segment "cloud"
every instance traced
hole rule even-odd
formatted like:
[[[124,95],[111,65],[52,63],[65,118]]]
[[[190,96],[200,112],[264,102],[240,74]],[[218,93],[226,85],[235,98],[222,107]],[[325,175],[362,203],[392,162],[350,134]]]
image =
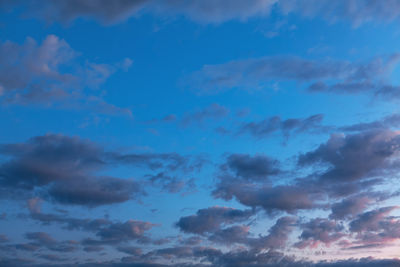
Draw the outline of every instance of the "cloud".
[[[115,164],[121,164],[128,166],[146,168],[150,170],[187,171],[194,171],[201,168],[202,162],[195,159],[193,160],[175,153],[169,154],[122,154],[114,151],[108,152],[98,145],[89,141],[74,137],[52,134],[32,138],[25,143],[9,144],[0,145],[0,152],[6,159],[0,166],[0,183],[3,187],[20,191],[32,196],[36,194],[59,203],[93,206],[125,202],[130,199],[134,199],[144,194],[143,187],[143,182],[107,176],[101,176],[96,173],[107,169]],[[31,200],[32,210],[35,203]],[[173,184],[167,185],[172,190]]]
[[[321,17],[330,22],[343,21],[348,21],[352,23],[352,25],[356,27],[368,22],[382,22],[387,23],[400,18],[400,2],[396,1],[391,1],[390,5],[384,2],[380,1],[345,0],[332,1],[326,0],[310,0],[306,1],[292,0],[285,0],[280,2],[279,0],[283,13],[289,13],[291,12],[306,17]]]
[[[254,208],[259,207],[263,208],[267,213],[274,213],[278,211],[285,211],[290,213],[294,213],[298,210],[308,210],[320,207],[316,202],[320,192],[314,192],[314,188],[308,188],[297,185],[280,185],[276,186],[251,184],[252,183],[244,183],[226,176],[224,177],[220,177],[220,181],[213,192],[213,196],[217,198],[221,198],[225,200],[230,200],[235,197],[241,204]]]
[[[329,217],[336,220],[342,220],[348,218],[353,218],[368,208],[370,204],[377,202],[381,194],[365,193],[364,194],[360,194],[348,197],[339,202],[333,204],[331,208],[332,212]]]
[[[345,236],[344,230],[344,226],[340,224],[335,221],[323,218],[317,218],[311,220],[308,222],[301,225],[302,231],[300,237],[300,241],[295,244],[295,247],[302,249],[306,247],[312,247],[314,248],[318,246],[318,244],[322,243],[329,246],[332,243],[337,241],[341,238]]]
[[[119,223],[121,222],[111,224],[105,227],[100,229],[96,234],[100,239],[102,243],[118,243],[131,240],[147,240],[143,233],[151,229],[155,225],[148,222],[130,220],[123,223]],[[86,243],[90,243],[87,240]]]
[[[194,178],[186,180],[184,179],[180,179],[176,177],[169,176],[162,172],[155,175],[149,175],[148,177],[151,183],[155,186],[161,187],[161,190],[164,192],[173,193],[177,193],[181,192],[184,194],[184,190],[188,193],[193,192],[196,190],[196,186]]]
[[[400,115],[398,114],[392,114],[371,122],[363,123],[359,123],[342,127],[340,127],[340,130],[348,132],[359,132],[371,130],[388,129],[392,128],[396,128],[400,126]]]
[[[295,133],[310,132],[320,132],[324,131],[326,127],[323,127],[321,124],[324,116],[321,114],[316,114],[305,118],[291,118],[283,120],[278,116],[274,116],[263,120],[258,122],[251,122],[245,123],[240,127],[239,132],[240,134],[247,133],[259,139],[270,137],[273,133],[281,132],[285,139],[288,139],[290,135]]]
[[[281,171],[279,167],[279,161],[268,157],[268,156],[260,154],[252,156],[247,154],[229,154],[226,159],[226,163],[220,166],[221,171],[230,171],[237,177],[247,180],[266,180],[271,176],[278,175]]]
[[[210,241],[217,243],[229,245],[234,245],[232,244],[239,243],[246,244],[248,243],[248,239],[249,231],[250,227],[242,225],[235,225],[237,226],[232,226],[227,228],[218,230],[213,233],[209,238]]]
[[[121,63],[117,63],[113,65],[107,64],[102,64],[86,61],[86,64],[81,64],[78,59],[79,53],[72,49],[66,41],[54,35],[48,35],[40,44],[32,38],[28,37],[24,44],[19,44],[8,41],[0,44],[0,100],[3,105],[32,105],[51,106],[58,102],[60,107],[70,109],[79,109],[84,106],[99,113],[112,114],[122,114],[131,115],[130,110],[118,107],[108,103],[103,100],[97,89],[102,84],[115,72],[121,68],[128,69],[127,62],[131,60],[127,58]]]
[[[2,234],[0,234],[0,243],[8,242],[8,237],[6,235]]]
[[[101,245],[112,245],[134,240],[142,242],[150,242],[151,240],[145,233],[154,227],[156,225],[149,222],[134,220],[129,220],[122,222],[117,221],[115,222],[105,218],[93,219],[83,219],[48,213],[31,213],[30,218],[43,224],[48,225],[56,223],[63,225],[63,228],[69,230],[76,230],[94,233],[99,239],[88,238],[84,239],[81,243],[89,248],[97,247]],[[39,237],[39,234],[35,235]]]
[[[44,247],[49,250],[63,253],[70,252],[77,250],[77,242],[73,241],[64,241],[60,242],[56,240],[47,233],[43,232],[29,232],[25,234],[25,238],[33,242],[30,243],[22,244],[15,245],[17,249],[35,251],[42,247]]]
[[[382,247],[399,239],[400,239],[400,220],[397,219],[399,217],[389,216],[390,213],[399,208],[398,206],[389,206],[380,208],[362,213],[354,220],[350,222],[349,231],[356,233],[356,241],[353,243],[359,247],[366,247],[371,246]]]
[[[138,256],[142,255],[142,249],[141,249],[137,247],[132,247],[129,246],[125,247],[118,247],[117,249],[118,251],[126,253],[134,256]]]
[[[387,207],[376,209],[378,210],[369,211],[359,215],[357,219],[353,220],[350,224],[350,231],[354,232],[371,231],[377,231],[381,230],[380,223],[382,219],[383,219],[390,213],[394,210],[398,208],[399,207],[393,206],[389,207]]]
[[[206,209],[202,209],[198,210],[196,214],[180,218],[176,225],[181,231],[188,233],[203,234],[216,231],[216,230],[220,229],[221,225],[231,224],[237,222],[244,221],[250,218],[254,213],[250,210],[239,210],[231,208],[214,206]]]
[[[267,249],[272,250],[281,249],[285,248],[286,244],[289,239],[289,235],[294,229],[297,223],[297,217],[285,216],[278,219],[274,225],[268,230],[269,234],[265,236],[261,236],[257,238],[250,239],[248,242],[253,249],[262,250]]]
[[[148,168],[152,170],[158,170],[163,169],[171,171],[175,171],[179,170],[185,172],[192,172],[200,170],[206,162],[201,156],[195,157],[183,156],[177,153],[133,153],[123,154],[116,152],[111,152],[106,155],[113,162],[138,167],[144,167]]]
[[[398,154],[400,140],[396,131],[386,130],[378,130],[376,131],[368,131],[350,135],[337,134],[331,135],[330,139],[325,144],[321,144],[318,148],[313,151],[300,155],[298,163],[301,166],[322,164],[326,166],[325,170],[320,175],[320,180],[324,182],[333,182],[337,183],[344,182],[352,182],[373,177],[386,172],[391,168],[395,168],[396,164],[390,161]]]
[[[66,1],[43,0],[39,2],[34,0],[26,1],[3,1],[0,5],[0,9],[7,11],[11,10],[15,7],[23,7],[24,12],[30,11],[29,16],[37,17],[48,22],[70,22],[79,18],[93,19],[101,22],[106,25],[119,23],[138,16],[144,13],[149,13],[161,17],[182,16],[196,22],[204,24],[211,23],[217,24],[232,20],[246,21],[253,18],[268,18],[273,11],[284,17],[290,13],[307,18],[319,17],[329,22],[344,21],[349,22],[355,27],[370,22],[379,22],[388,23],[398,19],[400,15],[400,4],[395,0],[388,5],[380,1],[344,0],[333,1],[325,0],[309,0],[305,2],[297,0],[250,0],[245,3],[239,0],[232,0],[228,6],[223,0],[196,0],[192,1],[176,0],[163,1],[159,0],[118,0],[110,2],[105,0],[90,0],[80,1],[76,0]]]
[[[92,206],[96,206],[124,202],[134,198],[134,194],[139,195],[143,194],[142,187],[140,183],[129,180],[111,177],[103,177],[89,178],[81,177],[81,179],[55,183],[48,192],[50,197],[55,201],[64,204],[71,204]]]
[[[220,119],[227,116],[230,112],[229,109],[216,103],[214,103],[202,109],[191,113],[186,114],[183,118],[181,122],[183,126],[187,126],[194,123],[197,124],[201,124],[207,119]]]
[[[237,60],[215,65],[204,65],[202,69],[191,74],[184,81],[184,85],[200,93],[216,93],[235,88],[242,89],[251,90],[267,88],[271,82],[282,81],[294,81],[309,84],[308,90],[312,92],[329,92],[340,93],[371,92],[377,87],[382,88],[381,83],[390,75],[400,59],[399,54],[391,54],[391,55],[376,57],[368,61],[360,62],[351,62],[343,60],[326,59],[312,60],[291,56],[281,56],[265,57]]]
[[[230,1],[230,5],[226,5],[223,0],[197,0],[193,1],[171,0],[167,1],[151,0],[136,0],[130,1],[122,0],[118,0],[110,2],[105,0],[89,0],[81,1],[75,0],[63,2],[50,0],[38,1],[15,1],[14,3],[2,1],[2,6],[9,9],[16,5],[23,6],[31,11],[30,16],[38,17],[47,21],[70,22],[78,18],[89,18],[97,20],[105,24],[113,24],[121,22],[145,12],[149,12],[161,16],[183,16],[200,23],[220,23],[234,19],[245,20],[255,16],[261,16],[268,15],[272,5],[277,1],[273,0],[249,0],[246,4],[239,0]]]
[[[81,244],[84,245],[87,250],[94,251],[98,251],[98,247],[102,245],[113,245],[134,240],[144,243],[152,242],[151,238],[146,235],[146,232],[150,230],[156,225],[149,222],[134,220],[128,220],[124,222],[116,221],[112,221],[106,218],[93,219],[91,218],[84,219],[49,213],[35,212],[31,212],[29,218],[44,225],[60,224],[65,229],[71,231],[81,231],[93,233],[99,239],[87,238],[81,241]],[[33,233],[29,233],[25,236],[29,239],[36,241],[43,245],[49,246],[58,243],[46,233],[38,232]],[[56,250],[55,247],[51,250]]]
[[[44,196],[61,203],[68,204],[76,204],[94,206],[123,202],[129,200],[135,194],[141,194],[141,187],[137,182],[118,178],[96,176],[95,172],[105,167],[106,163],[103,159],[103,153],[102,149],[93,143],[74,137],[70,137],[59,135],[50,134],[43,136],[35,137],[31,139],[26,143],[14,144],[8,144],[0,146],[0,153],[12,158],[0,165],[0,183],[5,187],[31,191],[32,189],[42,188],[47,190],[47,195]]]

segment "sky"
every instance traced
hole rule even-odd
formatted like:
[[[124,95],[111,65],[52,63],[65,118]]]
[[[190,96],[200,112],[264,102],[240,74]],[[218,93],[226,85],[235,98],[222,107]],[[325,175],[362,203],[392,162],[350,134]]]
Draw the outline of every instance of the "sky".
[[[0,266],[19,266],[246,267],[293,266],[297,267],[380,266],[400,266],[400,67],[400,0],[107,0],[0,0]]]

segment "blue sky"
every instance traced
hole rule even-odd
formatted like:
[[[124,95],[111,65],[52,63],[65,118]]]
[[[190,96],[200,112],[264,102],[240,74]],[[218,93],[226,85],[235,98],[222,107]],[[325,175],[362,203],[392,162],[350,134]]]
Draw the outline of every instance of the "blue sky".
[[[202,0],[157,0],[9,1],[0,1],[0,167],[0,265],[11,266],[342,266],[399,266],[400,225],[398,176],[400,144],[399,83],[399,33],[400,1],[339,0],[334,2],[326,0]]]

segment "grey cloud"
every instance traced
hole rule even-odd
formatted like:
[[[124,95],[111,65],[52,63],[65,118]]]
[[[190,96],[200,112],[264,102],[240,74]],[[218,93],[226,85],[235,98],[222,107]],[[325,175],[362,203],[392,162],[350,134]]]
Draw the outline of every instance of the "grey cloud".
[[[23,45],[18,44],[8,41],[0,44],[0,100],[3,105],[9,105],[13,104],[24,105],[39,104],[37,105],[48,106],[57,103],[60,108],[77,109],[86,107],[99,113],[112,114],[120,114],[131,115],[131,111],[108,103],[103,100],[100,95],[94,95],[95,91],[85,89],[96,88],[103,83],[115,72],[119,69],[123,68],[126,64],[117,63],[113,65],[88,62],[85,64],[79,64],[78,57],[79,53],[73,50],[66,41],[54,35],[48,35],[40,44],[32,38],[28,37]],[[125,59],[123,62],[129,61],[131,59]],[[68,69],[67,72],[61,70]]]
[[[231,245],[237,243],[247,244],[248,240],[249,231],[249,227],[247,226],[240,225],[236,226],[233,226],[215,231],[209,238],[210,241],[217,243],[226,244]]]
[[[298,248],[314,247],[321,243],[328,245],[339,240],[341,238],[345,236],[344,230],[344,226],[332,220],[321,218],[317,218],[311,220],[308,222],[301,225],[302,231],[299,242],[294,245]]]
[[[146,243],[153,241],[144,233],[157,225],[148,222],[133,220],[128,220],[124,222],[115,222],[105,218],[95,219],[83,219],[48,213],[31,213],[30,218],[43,224],[48,225],[56,223],[62,225],[64,229],[84,231],[94,233],[99,239],[88,238],[83,240],[81,243],[86,246],[90,250],[97,250],[93,248],[103,245],[112,245],[134,240]],[[46,233],[34,233],[27,236],[33,239],[39,239],[45,241],[52,242],[51,237],[46,237]]]
[[[90,142],[77,138],[73,138],[60,135],[46,135],[30,139],[27,143],[13,144],[8,144],[0,146],[0,153],[12,158],[1,165],[0,166],[0,182],[4,187],[28,190],[38,188],[46,188],[48,197],[58,202],[68,204],[76,204],[94,206],[122,202],[128,200],[135,194],[141,194],[141,188],[137,182],[118,178],[106,177],[96,177],[93,173],[105,167],[105,161],[103,161],[103,152],[101,148]]]
[[[142,255],[142,249],[141,249],[137,247],[118,247],[117,249],[118,251],[126,253],[131,255],[138,256]]]
[[[272,81],[284,81],[288,80],[306,83],[315,83],[309,88],[313,91],[331,91],[335,92],[339,90],[332,90],[322,81],[334,81],[334,85],[341,87],[356,83],[370,83],[379,85],[381,81],[388,77],[400,60],[399,54],[393,54],[391,55],[378,57],[365,62],[352,62],[340,60],[325,59],[317,60],[310,60],[297,57],[284,56],[266,57],[238,60],[216,65],[206,65],[200,70],[194,73],[185,80],[186,85],[195,90],[205,93],[214,93],[233,88],[241,88],[250,89],[266,87]]]
[[[278,219],[274,225],[269,229],[269,234],[265,236],[261,236],[257,238],[249,239],[249,243],[252,248],[259,250],[267,249],[272,250],[281,249],[285,247],[288,240],[290,234],[296,225],[297,223],[297,217],[285,216]]]
[[[309,0],[305,1],[295,0],[285,0],[283,1],[279,1],[282,12],[286,13],[291,12],[307,17],[321,17],[330,22],[334,22],[339,20],[351,22],[353,26],[359,26],[364,23],[377,21],[387,23],[396,20],[400,17],[400,2],[396,0],[390,2],[390,4],[380,1],[346,0],[328,1],[330,0]]]
[[[6,235],[2,234],[0,234],[0,243],[8,242],[8,239]]]
[[[134,199],[144,194],[143,183],[129,179],[101,176],[95,175],[99,171],[104,170],[115,164],[122,164],[128,166],[149,168],[151,170],[159,169],[163,170],[184,172],[199,170],[204,162],[200,159],[187,157],[175,153],[158,154],[154,153],[140,154],[123,154],[116,152],[108,152],[98,145],[87,140],[83,140],[77,137],[70,137],[61,135],[49,134],[32,138],[25,143],[9,144],[0,145],[0,153],[7,159],[0,166],[0,182],[4,188],[9,188],[17,190],[22,190],[28,194],[36,193],[60,203],[93,206],[124,202],[130,199]],[[174,185],[165,185],[172,190]]]
[[[124,154],[111,152],[107,154],[107,156],[111,162],[120,163],[140,167],[146,167],[152,170],[164,169],[172,171],[180,170],[184,172],[191,172],[196,171],[201,169],[203,165],[206,161],[203,157],[193,157],[183,156],[177,153],[144,153],[138,154],[134,153]]]
[[[207,232],[212,232],[208,237],[209,240],[213,242],[227,245],[231,245],[237,243],[248,247],[254,250],[275,249],[279,249],[284,248],[291,232],[293,230],[297,220],[297,218],[288,216],[285,216],[278,219],[274,225],[268,230],[268,235],[255,237],[251,237],[249,232],[250,228],[249,226],[241,225],[234,225],[223,229],[215,227],[216,228]],[[220,228],[223,225],[219,225]]]
[[[398,220],[398,217],[390,216],[389,215],[393,210],[400,208],[397,206],[392,206],[390,207],[385,207],[370,211],[364,213],[359,215],[356,219],[350,222],[350,231],[355,232],[356,234],[356,242],[355,240],[356,247],[366,247],[371,246],[382,247],[394,242],[395,241],[400,239],[400,220]]]
[[[56,240],[47,233],[43,232],[29,232],[25,234],[26,238],[32,241],[32,243],[22,244],[17,245],[17,248],[22,249],[32,250],[36,250],[42,247],[44,247],[48,249],[49,250],[59,252],[69,252],[74,251],[78,248],[76,246],[77,242],[71,241],[64,241],[60,242]]]
[[[142,186],[140,183],[118,178],[110,177],[104,177],[88,178],[82,177],[78,180],[68,181],[54,184],[48,192],[50,197],[57,202],[64,204],[72,204],[79,205],[96,206],[124,202],[135,198],[139,195],[143,195]]]
[[[364,193],[366,194],[360,194],[356,195],[346,198],[339,202],[333,204],[331,208],[332,212],[329,217],[332,219],[340,219],[353,218],[357,215],[364,211],[372,203],[377,202],[379,198],[377,194],[370,194]]]
[[[261,154],[252,156],[247,154],[231,154],[227,156],[225,164],[221,165],[220,169],[225,171],[229,170],[232,171],[236,176],[246,180],[265,180],[269,177],[279,174],[281,171],[279,168],[279,163],[278,161],[267,156]]]
[[[229,109],[225,107],[215,103],[212,104],[200,110],[185,115],[181,122],[184,126],[187,126],[194,123],[201,124],[207,119],[219,119],[225,117],[230,113]]]
[[[400,141],[397,132],[388,130],[378,130],[376,131],[370,131],[347,135],[337,134],[332,135],[326,143],[321,145],[313,151],[300,155],[298,163],[301,166],[320,164],[325,164],[327,168],[319,177],[324,182],[335,182],[335,183],[355,181],[372,177],[378,174],[382,174],[392,168],[390,160],[398,153]]]
[[[46,260],[56,262],[61,262],[66,261],[69,259],[67,258],[58,256],[60,255],[50,254],[41,254],[39,255],[38,256],[38,257]]]
[[[17,244],[16,243],[15,248],[19,250],[30,251],[32,252],[37,250],[40,249],[41,246],[39,244],[33,243],[27,243],[23,244]]]
[[[2,2],[2,6],[9,9],[16,5],[21,5],[31,10],[30,16],[35,16],[48,21],[54,21],[69,22],[80,17],[89,18],[93,18],[107,24],[114,24],[139,15],[144,12],[148,12],[162,16],[184,16],[201,23],[219,23],[234,19],[245,20],[254,16],[259,16],[268,15],[271,7],[276,2],[273,0],[250,0],[246,3],[236,0],[231,1],[230,5],[226,5],[223,1],[219,0],[215,1],[209,0],[205,0],[201,1],[197,0],[188,2],[180,0],[170,0],[166,1],[152,0],[118,0],[110,2],[105,0],[88,0],[80,1],[76,0],[68,1],[60,1],[48,0],[40,1],[32,0],[30,1],[15,1],[13,5],[9,2]]]
[[[327,129],[323,125],[322,127],[321,123],[323,119],[323,114],[316,114],[305,118],[298,118],[282,119],[278,116],[274,116],[257,122],[251,122],[245,123],[240,127],[239,132],[240,134],[247,133],[259,139],[266,138],[270,136],[275,133],[280,132],[287,140],[290,135],[295,133],[310,132],[322,132]]]
[[[244,221],[250,218],[254,213],[250,210],[240,210],[231,208],[223,207],[219,207],[217,206],[198,210],[196,214],[180,218],[176,225],[182,232],[190,233],[203,234],[207,232],[213,232],[219,229],[221,225],[231,224],[237,222]]]
[[[110,225],[100,229],[96,234],[103,242],[112,243],[119,243],[124,241],[146,239],[144,233],[156,225],[147,222],[130,220],[123,223],[114,223]]]
[[[165,192],[173,193],[177,193],[181,192],[184,193],[188,193],[192,192],[196,190],[196,185],[194,179],[180,179],[176,177],[169,176],[162,172],[155,175],[148,175],[148,177],[153,185],[161,187],[161,190]]]
[[[27,1],[4,1],[0,2],[0,7],[7,11],[16,6],[31,10],[29,16],[34,16],[50,22],[56,21],[69,22],[79,18],[86,18],[98,20],[105,24],[115,24],[137,16],[143,13],[151,13],[162,17],[169,16],[183,16],[199,23],[220,23],[231,20],[245,21],[252,18],[262,18],[269,17],[272,9],[282,16],[292,13],[307,18],[320,17],[329,22],[344,21],[350,22],[354,26],[358,26],[368,22],[382,22],[387,23],[398,19],[400,15],[400,2],[394,0],[387,4],[381,1],[343,0],[334,1],[324,0],[309,0],[305,1],[293,0],[250,0],[245,3],[239,0],[230,1],[230,5],[226,5],[223,0],[196,0],[192,1],[176,0],[163,1],[159,0],[118,0],[110,2],[105,0],[65,1],[46,0],[42,1],[33,0]]]
[[[381,229],[379,224],[381,221],[383,219],[394,210],[398,208],[399,207],[393,206],[389,207],[386,207],[371,211],[366,212],[360,215],[357,219],[353,220],[350,224],[350,229],[352,232],[373,231],[378,231]]]
[[[220,181],[213,192],[214,197],[230,200],[235,197],[241,204],[254,208],[260,207],[270,214],[282,211],[293,213],[299,210],[307,210],[320,207],[317,201],[320,196],[320,192],[316,192],[314,188],[309,188],[296,185],[283,185],[275,186],[251,184],[236,180],[226,176],[220,178]]]
[[[358,132],[372,130],[383,129],[394,128],[400,126],[400,115],[398,114],[392,114],[371,122],[361,123],[359,123],[342,127],[341,126],[340,130],[350,132]]]

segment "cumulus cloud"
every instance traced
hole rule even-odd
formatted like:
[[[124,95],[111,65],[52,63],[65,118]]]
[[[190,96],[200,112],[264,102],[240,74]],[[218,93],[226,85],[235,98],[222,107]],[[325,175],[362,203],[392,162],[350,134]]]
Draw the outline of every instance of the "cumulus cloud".
[[[399,208],[398,206],[388,206],[365,212],[357,216],[357,218],[350,222],[349,231],[356,233],[354,245],[356,245],[351,248],[363,248],[372,246],[377,247],[382,247],[400,239],[400,230],[399,232],[400,221],[397,217],[393,216],[389,216],[393,211]]]
[[[289,236],[294,229],[297,223],[297,217],[285,216],[278,219],[274,225],[269,229],[269,234],[265,236],[261,236],[257,238],[252,238],[248,242],[253,249],[261,250],[266,249],[273,250],[286,248],[285,247],[289,238]]]
[[[47,188],[47,197],[58,202],[68,204],[78,204],[92,206],[122,202],[128,200],[135,194],[140,194],[141,188],[137,182],[118,178],[96,176],[95,172],[105,167],[105,163],[102,158],[102,149],[91,142],[74,137],[50,134],[43,136],[35,137],[31,139],[26,143],[2,145],[0,149],[1,153],[12,158],[0,166],[0,182],[4,187],[26,190],[30,191],[37,188]]]
[[[321,243],[328,245],[339,240],[341,238],[345,236],[344,230],[344,226],[340,224],[335,221],[323,218],[317,218],[311,220],[308,222],[301,225],[302,231],[299,242],[294,245],[298,248],[313,247],[317,247]]]
[[[233,173],[237,177],[247,180],[266,180],[269,176],[273,176],[278,174],[281,172],[278,160],[273,159],[265,155],[260,154],[252,156],[247,154],[229,154],[226,159],[226,163],[221,165],[220,169],[223,171],[229,171]]]
[[[400,208],[395,206],[390,206],[392,207],[385,207],[377,209],[378,210],[369,211],[359,215],[357,219],[353,220],[350,224],[350,229],[352,232],[373,231],[377,231],[381,230],[380,226],[379,225],[382,220],[395,209]]]
[[[319,198],[320,192],[315,192],[315,188],[308,188],[297,185],[282,185],[274,186],[263,184],[261,185],[249,183],[244,183],[226,176],[224,177],[220,177],[220,181],[213,192],[214,197],[230,200],[233,198],[237,199],[242,204],[254,208],[259,207],[263,208],[265,211],[271,214],[280,211],[285,211],[291,213],[293,213],[299,210],[307,210],[320,207],[317,201]]]
[[[231,224],[237,222],[244,221],[250,218],[254,213],[250,210],[241,210],[225,207],[220,207],[217,206],[198,210],[196,214],[180,218],[176,225],[180,230],[187,233],[191,233],[202,234],[209,232],[213,232],[220,229],[221,225]]]
[[[120,164],[143,167],[153,170],[160,169],[165,170],[184,171],[197,169],[202,166],[196,159],[193,165],[191,160],[178,154],[123,154],[112,151],[106,151],[99,145],[79,138],[53,134],[31,138],[27,143],[7,144],[0,145],[0,154],[7,158],[0,166],[0,183],[5,188],[23,191],[28,194],[36,193],[59,203],[92,206],[124,202],[144,194],[143,183],[129,179],[98,175],[97,172],[104,170],[114,164]],[[34,200],[30,200],[33,209]]]
[[[327,166],[320,176],[321,181],[326,182],[350,182],[373,177],[378,174],[382,174],[386,172],[391,168],[395,168],[396,164],[392,162],[398,153],[400,140],[397,132],[389,130],[378,130],[376,131],[368,131],[349,135],[337,134],[332,135],[326,143],[322,144],[316,149],[307,153],[300,155],[298,163],[301,166],[316,164],[322,164]]]
[[[333,204],[331,208],[332,212],[329,217],[336,220],[342,220],[348,218],[353,218],[365,210],[373,203],[377,202],[381,199],[386,197],[382,194],[374,193],[362,193],[345,198],[339,202]]]
[[[100,95],[96,94],[96,89],[108,79],[113,73],[122,68],[119,63],[113,64],[101,64],[88,61],[84,64],[79,63],[78,57],[79,53],[72,49],[66,41],[54,35],[49,35],[40,43],[29,36],[23,44],[19,44],[8,41],[0,44],[0,100],[3,105],[9,105],[13,104],[24,105],[38,105],[47,106],[59,103],[61,107],[68,108],[78,109],[84,106],[99,113],[112,114],[125,114],[130,115],[130,110],[118,107],[104,101]],[[126,67],[126,61],[131,59],[125,59],[122,64]]]

